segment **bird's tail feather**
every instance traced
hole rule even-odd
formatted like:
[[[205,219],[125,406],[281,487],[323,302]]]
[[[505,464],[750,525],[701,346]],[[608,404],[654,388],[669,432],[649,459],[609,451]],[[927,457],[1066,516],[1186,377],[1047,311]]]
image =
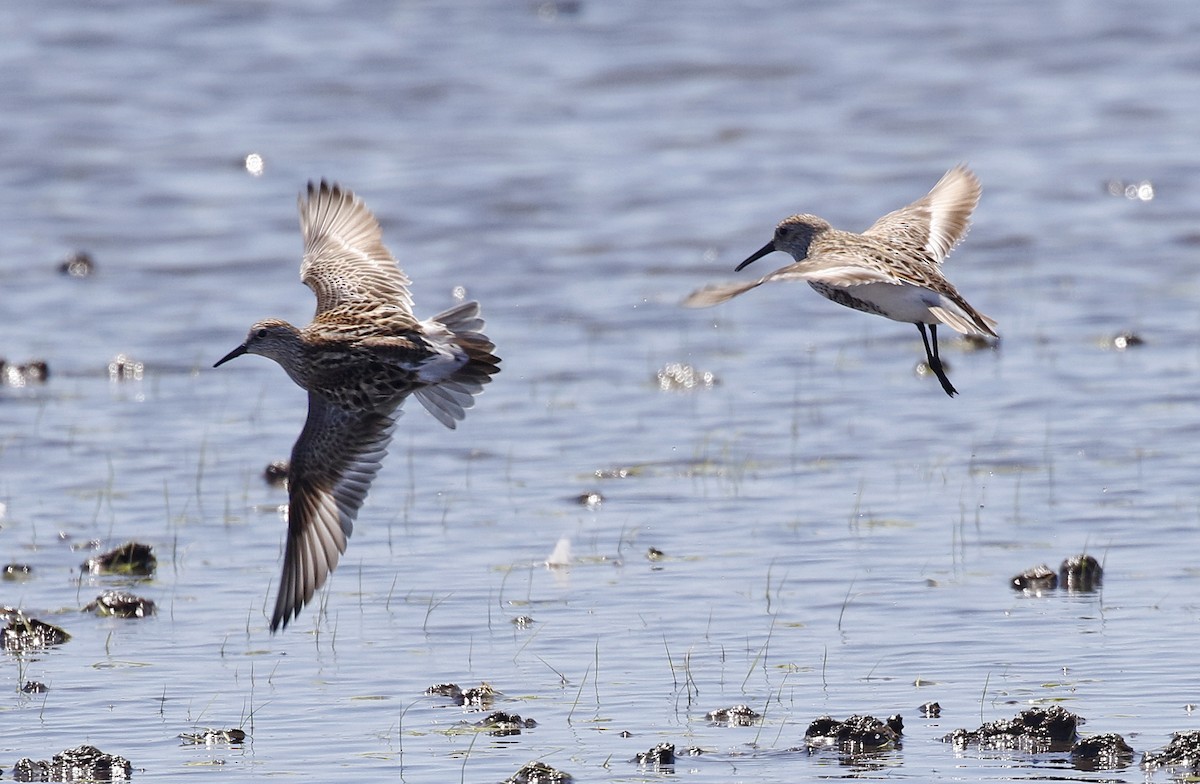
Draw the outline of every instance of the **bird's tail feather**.
[[[495,345],[483,332],[484,324],[478,303],[473,301],[458,305],[433,317],[430,321],[438,323],[450,332],[449,341],[459,347],[467,356],[467,361],[443,380],[416,390],[415,395],[424,407],[442,424],[452,429],[464,418],[466,410],[473,406],[475,397],[499,370],[500,359],[494,354]]]

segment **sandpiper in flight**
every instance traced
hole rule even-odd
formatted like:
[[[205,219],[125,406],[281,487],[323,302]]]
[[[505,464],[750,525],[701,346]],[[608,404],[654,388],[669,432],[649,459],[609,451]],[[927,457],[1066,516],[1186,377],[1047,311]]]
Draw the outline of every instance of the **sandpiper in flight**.
[[[402,402],[412,393],[445,427],[454,428],[499,367],[476,302],[462,303],[424,322],[413,317],[409,280],[382,242],[380,225],[364,203],[348,190],[325,182],[310,184],[298,202],[304,245],[301,278],[315,293],[318,307],[311,323],[303,329],[273,318],[252,325],[246,341],[216,363],[215,367],[243,354],[258,354],[277,361],[297,385],[308,391],[308,417],[292,452],[289,473],[288,531],[282,575],[271,623],[273,633],[295,617],[325,581],[343,553],[355,519],[386,452]]]
[[[827,221],[811,214],[796,215],[779,222],[772,240],[736,267],[736,272],[775,250],[788,252],[796,262],[749,283],[714,284],[694,292],[683,302],[688,307],[706,307],[718,304],[769,281],[803,280],[824,297],[842,305],[918,326],[930,365],[948,396],[958,393],[944,373],[938,350],[937,327],[942,323],[962,333],[997,337],[995,321],[974,309],[942,274],[939,266],[966,233],[981,191],[979,179],[962,164],[947,172],[926,196],[879,219],[862,234],[836,230]]]

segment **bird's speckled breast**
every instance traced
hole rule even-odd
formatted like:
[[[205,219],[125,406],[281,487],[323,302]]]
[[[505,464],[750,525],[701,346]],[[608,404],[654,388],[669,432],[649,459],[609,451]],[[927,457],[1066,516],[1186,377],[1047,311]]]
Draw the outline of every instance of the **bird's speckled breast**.
[[[832,286],[824,283],[809,281],[809,285],[818,293],[836,303],[857,310],[882,316],[889,316],[882,309],[873,303],[856,298],[847,292],[846,288]]]

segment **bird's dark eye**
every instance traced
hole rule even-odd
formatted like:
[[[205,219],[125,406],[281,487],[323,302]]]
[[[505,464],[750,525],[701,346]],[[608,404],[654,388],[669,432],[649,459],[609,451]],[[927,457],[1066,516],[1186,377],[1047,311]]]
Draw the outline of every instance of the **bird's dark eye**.
[[[260,328],[256,333],[256,337],[262,339],[268,336],[268,330],[264,328]]]

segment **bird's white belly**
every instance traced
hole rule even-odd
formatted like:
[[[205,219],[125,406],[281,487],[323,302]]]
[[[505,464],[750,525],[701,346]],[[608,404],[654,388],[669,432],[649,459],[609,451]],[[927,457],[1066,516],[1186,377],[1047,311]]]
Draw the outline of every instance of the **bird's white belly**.
[[[929,306],[941,304],[941,295],[928,289],[907,284],[869,283],[847,287],[835,286],[817,282],[809,282],[813,289],[830,300],[854,309],[879,315],[901,322],[935,324],[940,322],[929,312]]]

